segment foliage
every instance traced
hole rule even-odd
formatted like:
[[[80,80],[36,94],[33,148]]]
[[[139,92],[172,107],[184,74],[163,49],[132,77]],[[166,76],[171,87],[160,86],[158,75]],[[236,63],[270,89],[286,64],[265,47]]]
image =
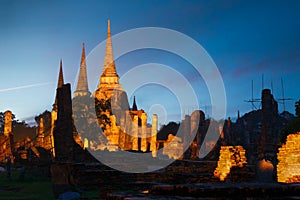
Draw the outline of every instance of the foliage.
[[[107,113],[111,114],[111,104],[110,99],[106,100],[102,99],[101,100],[95,99],[95,106],[96,114],[98,121],[99,124],[103,131],[106,129],[106,125],[111,124],[111,122],[109,118],[106,114]]]
[[[51,182],[49,178],[37,176],[34,176],[28,173],[25,174],[24,182],[19,180],[20,171],[16,169],[12,169],[12,175],[10,179],[11,180],[7,180],[5,172],[0,172],[0,189],[1,187],[0,199],[25,199],[32,200],[37,199],[35,200],[42,199],[54,199],[52,192],[52,186]]]
[[[26,170],[24,180],[20,182],[19,176],[21,170],[13,168],[12,171],[10,181],[6,177],[6,172],[0,172],[0,186],[1,190],[0,195],[0,199],[21,200],[44,200],[55,199],[52,192],[52,184],[50,178],[42,175],[37,176],[31,169]],[[99,191],[100,190],[93,188],[89,189],[80,190],[81,195],[81,199],[98,199]]]
[[[286,142],[287,135],[297,133],[295,132],[300,132],[300,100],[298,100],[295,104],[296,118],[292,120],[291,121],[287,127],[282,131],[281,138],[281,142],[284,143]]]
[[[35,127],[31,127],[23,121],[21,122],[18,121],[14,122],[13,130],[14,136],[14,141],[18,141],[23,140],[27,137],[34,138],[36,134],[35,132],[36,128]]]
[[[4,122],[5,116],[4,112],[0,112],[0,134],[3,134],[4,130]]]
[[[47,110],[44,111],[44,112],[39,115],[35,116],[35,120],[38,125],[40,123],[40,119],[43,118],[44,125],[45,129],[49,128],[51,125],[51,112]]]
[[[30,127],[25,121],[21,121],[17,120],[16,119],[14,114],[12,114],[12,127],[14,135],[14,140],[16,141],[25,139],[28,136],[32,138],[35,136],[35,129],[34,127]],[[4,130],[5,116],[5,112],[0,112],[0,134],[3,134]]]
[[[296,115],[299,119],[300,117],[300,100],[298,100],[295,104],[295,109]]]
[[[297,132],[300,132],[300,117],[296,117],[296,118],[292,120],[286,128],[282,131],[281,138],[281,142],[284,143],[286,142],[286,139],[289,134],[293,134]]]
[[[94,103],[91,97],[87,96],[77,96],[73,98],[72,103],[73,114],[74,124],[76,127],[77,132],[83,134],[83,133],[87,134],[88,133],[90,129],[90,125],[89,120],[92,119],[96,118],[94,113],[93,104]]]
[[[5,112],[0,112],[0,134],[3,134],[4,130],[5,116]],[[12,118],[13,122],[12,122],[14,126],[15,121],[16,123],[15,116],[16,115],[12,114]]]
[[[73,115],[74,123],[76,127],[76,130],[81,138],[87,138],[90,140],[95,140],[93,141],[99,140],[100,136],[103,140],[105,137],[103,139],[101,132],[101,125],[99,122],[99,118],[104,119],[103,124],[106,123],[110,123],[110,122],[109,118],[105,119],[106,115],[104,116],[102,112],[103,110],[107,110],[109,108],[110,104],[109,102],[102,101],[103,104],[104,102],[104,106],[100,104],[100,102],[99,101],[97,105],[95,105],[95,100],[93,97],[85,96],[78,96],[74,98],[73,98],[72,102],[73,108]],[[98,112],[98,116],[96,116],[97,114],[97,110]]]

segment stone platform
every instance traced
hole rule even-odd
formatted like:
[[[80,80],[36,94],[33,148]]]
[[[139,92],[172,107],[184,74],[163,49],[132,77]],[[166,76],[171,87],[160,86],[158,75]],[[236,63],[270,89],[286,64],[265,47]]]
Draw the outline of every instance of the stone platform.
[[[214,184],[221,183],[219,179],[215,177],[213,173],[218,163],[214,161],[201,161],[179,160],[174,162],[170,165],[163,169],[148,173],[128,173],[115,170],[100,163],[56,163],[52,164],[51,169],[53,187],[53,191],[56,196],[64,192],[69,191],[75,188],[84,189],[91,189],[91,188],[99,190],[99,194],[100,198],[107,198],[107,194],[113,194],[110,198],[114,199],[118,192],[122,191],[126,191],[131,195],[141,194],[145,196],[142,192],[146,193],[151,191],[151,195],[155,194],[160,195],[160,193],[164,196],[169,189],[176,186],[182,188],[182,192],[188,188],[194,188],[192,187],[185,187],[204,183],[208,184],[216,183]],[[235,174],[234,170],[226,181],[229,182],[244,182],[253,180],[255,175],[251,167],[238,168]]]
[[[108,193],[106,199],[111,200],[130,200],[141,199],[145,200],[156,199],[177,199],[181,200],[188,199],[233,199],[250,199],[300,199],[300,184],[290,184],[268,183],[264,184],[255,182],[249,183],[216,183],[180,184],[173,185],[169,184],[159,185],[153,185],[151,190],[147,190],[141,191],[134,193]]]

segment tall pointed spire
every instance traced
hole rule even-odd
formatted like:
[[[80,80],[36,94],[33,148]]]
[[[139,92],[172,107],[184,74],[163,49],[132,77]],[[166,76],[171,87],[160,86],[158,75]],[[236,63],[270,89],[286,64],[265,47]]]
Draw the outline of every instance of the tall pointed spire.
[[[82,45],[82,53],[80,66],[80,70],[78,78],[77,87],[75,92],[74,93],[74,97],[79,96],[90,96],[91,93],[89,92],[88,85],[87,77],[86,62],[85,51],[84,42]]]
[[[64,82],[63,74],[62,63],[62,58],[60,61],[60,66],[58,80],[57,88],[61,88],[63,86]]]
[[[108,18],[108,27],[107,34],[106,47],[106,51],[104,61],[104,65],[101,77],[117,77],[117,82],[118,84],[118,79],[119,77],[116,71],[116,69],[113,54],[112,41],[111,36],[110,25],[110,21]]]
[[[58,79],[57,88],[62,88],[62,87],[64,84],[63,70],[62,67],[62,58],[60,61],[60,65]],[[55,102],[53,105],[53,110],[57,111],[57,95],[56,93]]]
[[[132,107],[132,111],[137,111],[137,108],[135,96],[134,97],[133,106]]]
[[[113,94],[117,99],[117,95],[119,98],[124,91],[124,90],[119,82],[119,77],[116,71],[116,67],[115,65],[113,53],[112,42],[110,27],[110,20],[108,20],[107,40],[106,41],[106,51],[104,60],[104,64],[101,76],[100,77],[100,84],[99,84],[97,89],[94,94],[94,97],[99,100],[104,99],[106,100],[111,98]],[[126,105],[129,108],[128,100],[126,99],[127,102]]]

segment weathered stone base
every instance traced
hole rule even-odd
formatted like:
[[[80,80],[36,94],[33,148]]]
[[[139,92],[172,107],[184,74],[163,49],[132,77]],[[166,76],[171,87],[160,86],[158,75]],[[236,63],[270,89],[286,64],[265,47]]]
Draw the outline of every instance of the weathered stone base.
[[[262,199],[292,199],[300,196],[300,184],[290,184],[292,185],[285,184],[271,183],[265,184],[257,183],[251,182],[253,183],[242,183],[236,184],[220,183],[210,184],[206,183],[194,184],[164,185],[155,185],[151,188],[147,194],[143,194],[144,191],[139,191],[139,193],[113,193],[107,194],[106,199],[111,200],[130,200],[141,199],[145,200],[158,199],[176,199],[180,200],[195,199],[233,199],[245,199],[249,198]]]
[[[213,171],[216,166],[216,162],[187,161],[176,161],[170,165],[163,169],[156,171],[148,173],[128,173],[115,170],[100,163],[55,163],[51,165],[52,173],[52,181],[61,183],[62,176],[65,177],[63,182],[70,181],[73,181],[69,183],[80,187],[88,187],[97,185],[99,186],[103,184],[106,185],[116,186],[130,183],[141,182],[150,182],[173,183],[186,183],[209,182],[218,182],[218,179],[213,177]]]
[[[218,162],[204,161],[192,161],[182,160],[180,161],[176,161],[162,170],[148,173],[127,173],[115,170],[99,163],[79,163],[75,164],[67,163],[56,163],[52,165],[52,182],[54,186],[54,189],[63,186],[64,191],[54,191],[56,195],[60,192],[64,192],[73,188],[86,189],[94,188],[99,190],[99,195],[102,198],[106,198],[106,194],[122,190],[125,191],[134,191],[134,194],[144,190],[149,190],[157,185],[166,184],[187,184],[210,183],[218,183],[220,182],[218,178],[214,177],[213,172]],[[236,169],[237,171],[225,181],[231,182],[238,181],[247,181],[254,180],[256,174],[250,170],[250,168],[245,167]],[[241,176],[238,176],[240,169],[241,171]]]

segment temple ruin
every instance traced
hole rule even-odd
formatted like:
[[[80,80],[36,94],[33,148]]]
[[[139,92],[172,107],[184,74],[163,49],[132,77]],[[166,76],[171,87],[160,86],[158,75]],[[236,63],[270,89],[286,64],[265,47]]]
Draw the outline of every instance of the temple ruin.
[[[277,154],[278,160],[279,161],[277,167],[277,178],[278,182],[289,183],[291,183],[300,182],[300,132],[297,133],[288,135],[287,140],[285,144],[284,143],[280,149],[279,147],[279,153]]]
[[[247,163],[245,153],[246,153],[244,148],[241,146],[221,146],[220,155],[217,168],[216,168],[214,172],[214,176],[219,178],[222,181],[224,181],[230,172],[231,168],[234,167],[242,167]]]
[[[3,134],[0,135],[0,161],[6,161],[7,158],[12,156],[12,154],[14,150],[14,141],[13,137],[14,137],[12,130],[12,113],[10,110],[6,110],[4,114],[4,127]]]

